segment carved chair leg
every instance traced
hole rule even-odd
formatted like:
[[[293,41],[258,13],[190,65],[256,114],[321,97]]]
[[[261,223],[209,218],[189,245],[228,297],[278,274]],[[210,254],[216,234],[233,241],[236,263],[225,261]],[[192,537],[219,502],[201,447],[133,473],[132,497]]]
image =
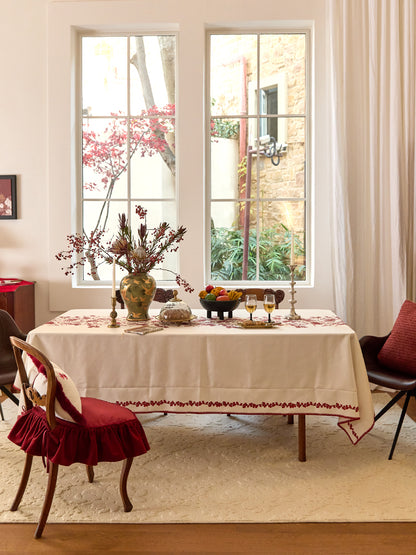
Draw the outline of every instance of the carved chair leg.
[[[131,457],[124,460],[121,472],[120,481],[120,492],[125,512],[129,512],[132,510],[133,506],[128,496],[127,491],[127,483],[128,477],[132,463],[133,458]]]
[[[15,512],[19,506],[26,488],[31,470],[33,458],[33,456],[27,453],[26,456],[25,463],[21,480],[17,493],[10,510]]]
[[[41,514],[38,525],[35,532],[34,538],[38,540],[41,536],[45,526],[49,513],[53,499],[54,494],[57,480],[59,465],[51,462],[50,465],[48,482],[47,489],[43,506]]]
[[[92,483],[94,479],[94,471],[93,466],[87,465],[86,467],[88,479],[89,483]]]

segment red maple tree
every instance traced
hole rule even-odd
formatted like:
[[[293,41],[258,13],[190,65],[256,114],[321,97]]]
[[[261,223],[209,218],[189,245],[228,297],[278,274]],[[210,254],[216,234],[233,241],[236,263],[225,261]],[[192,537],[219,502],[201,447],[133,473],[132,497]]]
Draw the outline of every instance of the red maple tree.
[[[108,262],[106,254],[108,244],[103,244],[104,236],[107,225],[111,200],[115,185],[123,173],[127,171],[130,159],[138,152],[143,157],[158,154],[166,161],[168,152],[170,163],[166,162],[174,174],[175,168],[175,163],[171,148],[165,136],[174,129],[173,118],[175,114],[175,107],[172,103],[161,108],[154,106],[148,110],[143,110],[139,117],[128,119],[121,114],[112,114],[112,119],[102,132],[96,132],[85,122],[83,130],[83,168],[90,168],[98,179],[84,183],[84,189],[91,191],[102,190],[105,195],[97,220],[92,230],[88,233],[84,230],[80,233],[67,236],[68,249],[57,254],[58,260],[72,260],[74,253],[82,256],[68,266],[67,273],[73,273],[77,266],[84,265],[87,260],[91,268],[90,273],[94,280],[99,280],[98,266],[104,262]]]

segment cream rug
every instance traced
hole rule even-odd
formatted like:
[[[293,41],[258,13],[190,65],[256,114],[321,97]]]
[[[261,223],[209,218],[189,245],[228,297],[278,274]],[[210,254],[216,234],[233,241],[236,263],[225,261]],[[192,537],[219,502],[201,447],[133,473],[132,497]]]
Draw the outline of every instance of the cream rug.
[[[287,425],[285,417],[278,416],[174,415],[139,415],[149,440],[151,450],[134,461],[129,480],[128,491],[134,507],[131,513],[124,513],[118,491],[120,463],[101,463],[95,469],[95,482],[89,485],[83,465],[60,468],[55,496],[48,522],[195,523],[238,522],[406,521],[416,521],[414,490],[416,482],[416,424],[406,417],[393,461],[387,459],[399,413],[398,408],[385,415],[362,441],[353,446],[344,432],[338,428],[334,417],[307,417],[307,462],[298,463],[296,427]],[[8,421],[0,423],[0,461],[2,478],[0,482],[0,522],[37,522],[46,486],[46,475],[40,459],[35,459],[28,487],[18,511],[12,514],[9,509],[19,483],[25,455],[6,438],[14,417],[14,406],[7,400],[3,405]],[[376,393],[374,397],[376,408],[388,399],[385,393]]]

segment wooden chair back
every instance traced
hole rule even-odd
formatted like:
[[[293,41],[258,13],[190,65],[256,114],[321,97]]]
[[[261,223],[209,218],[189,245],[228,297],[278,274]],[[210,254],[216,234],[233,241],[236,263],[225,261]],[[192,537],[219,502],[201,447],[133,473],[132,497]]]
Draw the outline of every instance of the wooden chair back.
[[[169,301],[173,298],[174,294],[172,289],[170,289],[156,288],[155,295],[153,300],[160,303],[165,303]],[[120,305],[121,309],[124,309],[124,302],[121,295],[120,290],[116,290],[116,299],[117,301]]]
[[[244,303],[245,301],[246,295],[252,294],[256,295],[258,300],[262,301],[265,294],[273,294],[275,298],[275,303],[276,309],[279,308],[279,305],[283,300],[285,296],[285,292],[282,290],[275,290],[268,288],[263,289],[261,288],[238,288],[237,291],[242,292],[241,302]]]
[[[51,429],[56,428],[55,405],[56,381],[55,372],[51,363],[45,355],[37,349],[21,339],[12,336],[10,339],[17,365],[23,394],[24,404],[27,411],[35,405],[46,406],[46,414],[48,423]],[[22,351],[34,357],[45,367],[47,376],[47,391],[46,396],[40,397],[34,388],[31,387],[29,381],[25,365],[22,356]]]

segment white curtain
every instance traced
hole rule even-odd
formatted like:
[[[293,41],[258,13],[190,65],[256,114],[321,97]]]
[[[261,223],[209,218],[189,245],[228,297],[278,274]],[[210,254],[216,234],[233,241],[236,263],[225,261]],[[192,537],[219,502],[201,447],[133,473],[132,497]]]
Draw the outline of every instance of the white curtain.
[[[330,141],[331,173],[333,188],[332,206],[334,283],[336,311],[360,334],[383,334],[389,332],[403,300],[408,298],[416,301],[415,183],[415,75],[416,0],[329,0],[331,93]]]

